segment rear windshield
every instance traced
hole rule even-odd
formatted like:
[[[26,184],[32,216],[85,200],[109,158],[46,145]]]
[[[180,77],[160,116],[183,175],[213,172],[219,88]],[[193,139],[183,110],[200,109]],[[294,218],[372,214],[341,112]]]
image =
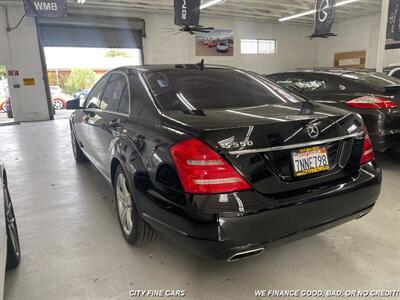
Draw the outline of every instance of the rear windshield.
[[[245,71],[230,69],[205,69],[202,71],[199,69],[153,71],[145,73],[145,77],[152,92],[164,111],[181,110],[195,110],[236,108],[260,106],[268,104],[278,104],[303,101],[302,99],[275,85],[258,75],[244,72]]]
[[[370,72],[356,72],[352,73],[348,73],[341,76],[343,77],[354,80],[361,84],[369,86],[375,88],[381,89],[388,86],[400,86],[400,80],[382,73]]]

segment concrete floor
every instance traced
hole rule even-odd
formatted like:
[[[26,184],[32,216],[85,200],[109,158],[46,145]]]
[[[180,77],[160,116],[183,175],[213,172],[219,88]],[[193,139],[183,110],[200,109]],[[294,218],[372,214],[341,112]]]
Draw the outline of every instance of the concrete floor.
[[[141,248],[135,248],[128,245],[121,236],[113,201],[113,193],[100,174],[90,164],[76,165],[70,147],[68,120],[64,119],[49,122],[27,123],[17,126],[0,127],[0,157],[7,166],[11,191],[19,227],[23,259],[18,269],[6,273],[5,299],[99,299],[103,298],[130,299],[129,294],[130,289],[185,289],[189,299],[253,299],[255,289],[342,289],[395,289],[399,288],[400,268],[400,201],[399,196],[400,152],[382,155],[377,158],[384,170],[384,182],[381,197],[372,213],[363,219],[351,222],[324,233],[268,251],[258,257],[233,263],[206,261],[187,252],[161,238]]]

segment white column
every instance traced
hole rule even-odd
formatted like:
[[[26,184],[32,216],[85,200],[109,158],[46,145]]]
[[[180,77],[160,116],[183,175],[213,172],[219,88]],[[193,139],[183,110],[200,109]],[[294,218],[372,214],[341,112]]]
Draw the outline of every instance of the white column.
[[[5,65],[8,70],[12,69],[19,71],[19,76],[8,77],[11,101],[13,109],[14,121],[32,121],[49,120],[49,113],[45,88],[38,40],[35,22],[33,18],[25,17],[18,28],[10,32],[6,32],[7,23],[6,10],[5,6],[0,5],[0,62]],[[7,8],[9,26],[13,27],[20,20],[24,13],[23,5],[9,5]],[[24,85],[24,78],[34,78],[34,86]]]
[[[377,70],[378,72],[382,72],[384,67],[385,51],[386,40],[387,26],[388,18],[389,0],[382,0],[382,6],[380,23],[379,36],[377,58]]]

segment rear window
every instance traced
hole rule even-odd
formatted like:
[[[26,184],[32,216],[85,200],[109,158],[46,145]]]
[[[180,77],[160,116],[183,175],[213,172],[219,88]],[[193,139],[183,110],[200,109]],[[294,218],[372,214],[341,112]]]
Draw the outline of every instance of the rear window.
[[[222,109],[248,107],[260,106],[268,104],[278,104],[303,101],[302,99],[271,83],[259,75],[247,73],[241,70],[227,69],[205,69],[202,71],[199,69],[186,69],[184,70],[176,70],[154,71],[145,73],[145,77],[152,92],[158,102],[165,111],[179,110],[191,110]]]
[[[350,73],[344,74],[341,76],[352,80],[353,80],[361,84],[375,88],[381,89],[388,86],[394,86],[392,85],[398,86],[396,85],[400,86],[400,80],[382,73],[370,72],[353,72],[355,73]]]

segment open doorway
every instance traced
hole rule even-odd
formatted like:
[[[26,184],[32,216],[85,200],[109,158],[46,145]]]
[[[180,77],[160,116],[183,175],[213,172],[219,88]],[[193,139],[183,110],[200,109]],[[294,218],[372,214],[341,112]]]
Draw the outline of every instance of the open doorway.
[[[67,118],[71,112],[65,110],[68,101],[75,98],[85,99],[91,88],[101,76],[110,70],[121,66],[142,64],[143,43],[142,39],[145,35],[145,25],[143,19],[129,18],[106,17],[90,15],[72,15],[65,19],[38,18],[39,36],[45,62],[44,68],[47,73],[47,79],[49,87],[49,94],[55,114],[54,119]]]
[[[5,66],[0,64],[0,124],[3,124],[13,122],[13,116],[11,102],[10,94],[8,84],[7,76],[7,72]]]
[[[78,98],[85,99],[94,84],[107,72],[115,68],[128,65],[140,65],[142,62],[141,49],[123,48],[119,49],[105,48],[71,47],[44,47],[44,53],[46,62],[48,79],[51,97],[56,119],[68,118],[72,111],[66,110],[68,101]]]

